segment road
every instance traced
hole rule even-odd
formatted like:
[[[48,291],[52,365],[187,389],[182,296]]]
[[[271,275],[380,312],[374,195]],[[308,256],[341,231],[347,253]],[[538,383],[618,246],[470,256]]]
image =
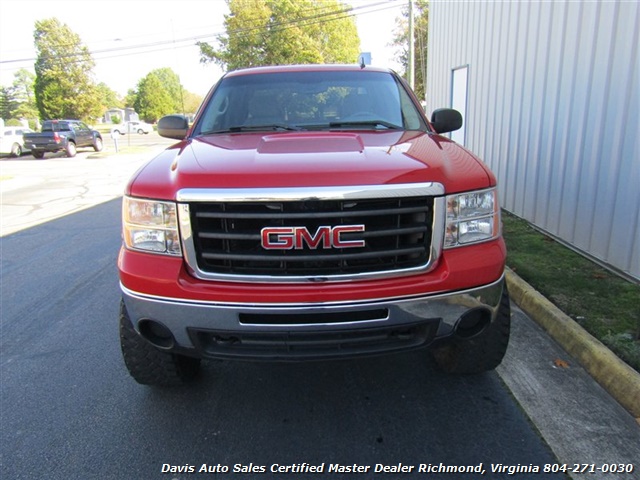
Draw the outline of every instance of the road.
[[[3,409],[1,478],[48,479],[89,478],[161,478],[162,465],[255,464],[335,463],[373,465],[377,463],[415,465],[441,462],[450,465],[553,463],[555,459],[495,373],[474,377],[451,377],[438,372],[424,353],[356,361],[291,365],[207,362],[200,383],[184,389],[156,390],[139,386],[128,376],[120,356],[116,321],[119,295],[115,263],[120,240],[120,203],[116,200],[3,238],[2,277],[2,403]]]
[[[155,154],[176,141],[162,138],[156,132],[146,135],[131,134],[131,146],[120,145],[120,154],[116,155],[113,141],[108,134],[104,136],[104,150],[98,154],[90,148],[79,150],[76,157],[67,158],[63,152],[45,154],[45,158],[39,161],[30,155],[24,155],[19,159],[4,158],[0,160],[0,177],[2,189],[1,218],[0,235],[6,235],[39,224],[52,218],[72,213],[102,202],[121,196],[127,180],[138,168]]]
[[[41,221],[27,227],[14,227],[14,217],[3,236],[1,273],[0,406],[0,479],[352,478],[354,475],[331,473],[221,475],[197,473],[202,466],[368,465],[415,466],[411,474],[362,474],[360,478],[566,478],[563,474],[491,474],[492,465],[543,467],[558,461],[544,438],[553,440],[555,452],[562,452],[564,462],[594,462],[598,457],[578,442],[577,452],[566,453],[554,444],[564,441],[556,422],[576,436],[575,423],[563,405],[567,401],[574,408],[589,397],[589,402],[604,402],[598,414],[586,427],[627,458],[634,453],[623,445],[636,443],[626,430],[614,430],[610,439],[605,429],[614,429],[619,414],[606,397],[582,392],[575,401],[568,390],[555,402],[562,410],[559,416],[550,410],[544,422],[522,408],[543,397],[552,402],[557,390],[586,382],[577,367],[536,380],[548,355],[551,359],[563,354],[547,345],[543,354],[533,347],[539,334],[516,309],[514,342],[500,371],[470,377],[449,376],[439,372],[426,352],[344,362],[293,364],[206,362],[200,382],[177,390],[140,387],[129,376],[122,362],[116,326],[119,297],[115,260],[120,245],[120,194],[128,175],[148,158],[149,153],[77,159],[56,158],[37,162],[27,158],[0,162],[3,192],[3,230],[5,221],[5,203],[14,208],[19,198],[30,217],[42,211]],[[486,475],[418,474],[419,465],[476,466],[482,462]],[[48,216],[51,198],[69,204],[67,214]],[[196,473],[162,473],[163,470],[194,467]],[[514,385],[526,379],[524,389],[517,390]],[[615,476],[589,476],[584,478],[619,478]],[[85,187],[81,193],[73,190],[79,184]],[[39,174],[31,183],[20,183]],[[619,461],[608,453],[607,461]]]

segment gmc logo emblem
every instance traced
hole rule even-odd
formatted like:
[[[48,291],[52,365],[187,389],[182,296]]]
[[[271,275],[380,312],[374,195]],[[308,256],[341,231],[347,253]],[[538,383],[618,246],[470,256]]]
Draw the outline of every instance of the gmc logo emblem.
[[[340,226],[320,226],[313,235],[306,227],[266,227],[261,230],[261,243],[263,248],[269,250],[279,250],[302,249],[306,246],[310,249],[351,248],[365,246],[365,240],[344,240],[341,236],[345,233],[365,231],[365,225],[342,225]]]

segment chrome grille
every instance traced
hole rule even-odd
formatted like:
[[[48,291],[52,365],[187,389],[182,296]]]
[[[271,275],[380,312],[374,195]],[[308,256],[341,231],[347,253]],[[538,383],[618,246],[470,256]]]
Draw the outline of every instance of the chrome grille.
[[[349,278],[353,276],[387,274],[395,272],[426,268],[432,260],[435,199],[434,195],[416,195],[419,190],[414,184],[408,197],[405,187],[391,195],[385,190],[376,196],[375,191],[350,195],[309,195],[307,191],[300,199],[284,198],[265,198],[261,195],[251,195],[247,198],[225,198],[215,201],[215,195],[196,195],[197,200],[182,204],[181,221],[188,262],[198,276],[241,280],[246,277],[270,280],[307,279],[316,281]],[[261,231],[270,228],[302,228],[316,241],[298,243],[297,248],[264,249]],[[339,248],[328,244],[331,237],[321,238],[323,230],[346,225],[361,225],[364,231],[343,232],[339,238],[345,242],[363,242],[364,246]]]

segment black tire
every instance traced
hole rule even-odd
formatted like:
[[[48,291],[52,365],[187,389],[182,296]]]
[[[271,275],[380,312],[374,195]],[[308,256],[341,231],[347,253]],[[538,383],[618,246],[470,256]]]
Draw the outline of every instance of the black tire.
[[[93,146],[94,151],[99,152],[103,149],[103,142],[101,137],[97,137],[94,139]]]
[[[72,158],[70,157],[75,157],[77,152],[76,145],[73,141],[68,141],[67,145],[65,148],[65,152],[67,157]]]
[[[451,343],[434,349],[432,353],[439,367],[446,372],[454,374],[477,374],[495,369],[501,362],[507,350],[510,333],[511,314],[510,307],[510,298],[505,282],[496,319],[486,330],[474,337],[467,339],[456,339]]]
[[[32,154],[34,158],[38,159],[42,159],[44,156],[45,152],[40,150],[32,150],[31,154]]]
[[[131,376],[140,384],[158,386],[176,386],[181,385],[195,378],[200,370],[200,359],[185,356],[161,351],[142,338],[135,330],[128,315],[124,302],[121,301],[120,308],[119,323],[120,341],[124,362]]]
[[[137,132],[140,136],[141,135],[145,133],[144,130],[140,129],[139,128]]]
[[[18,143],[14,143],[12,146],[11,151],[11,156],[14,157],[20,157],[22,154],[22,148]]]

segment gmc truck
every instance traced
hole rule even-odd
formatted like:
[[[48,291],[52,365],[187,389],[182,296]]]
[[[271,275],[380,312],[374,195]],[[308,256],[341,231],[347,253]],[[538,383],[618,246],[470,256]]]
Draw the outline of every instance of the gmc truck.
[[[28,133],[23,135],[25,147],[31,150],[32,155],[38,159],[43,159],[45,152],[53,152],[64,151],[67,157],[74,157],[77,152],[77,148],[86,147],[91,147],[97,152],[102,150],[103,146],[103,142],[101,134],[97,131],[91,129],[84,123],[78,120],[49,120],[43,122],[42,128],[40,133]]]
[[[461,128],[462,116],[452,109],[435,109],[429,121],[412,91],[401,77],[387,69],[344,65],[253,67],[225,74],[207,95],[191,126],[183,116],[171,115],[159,120],[159,134],[179,141],[142,167],[128,183],[123,200],[123,242],[118,261],[122,298],[119,317],[120,342],[126,369],[139,384],[174,385],[196,378],[202,359],[290,361],[333,359],[396,353],[429,346],[438,366],[454,374],[473,374],[493,369],[502,361],[510,336],[510,302],[504,279],[505,253],[495,177],[485,165],[468,151],[441,134]]]

